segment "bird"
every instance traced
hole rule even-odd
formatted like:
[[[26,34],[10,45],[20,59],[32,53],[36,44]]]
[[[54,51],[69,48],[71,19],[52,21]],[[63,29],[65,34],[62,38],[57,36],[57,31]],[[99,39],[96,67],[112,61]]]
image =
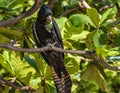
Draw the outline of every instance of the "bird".
[[[33,35],[37,48],[45,47],[46,46],[50,44],[54,44],[54,46],[60,48],[64,49],[62,38],[60,32],[60,31],[57,24],[52,15],[52,10],[45,4],[43,4],[40,8],[40,10],[38,12],[37,18],[35,22],[34,24],[33,22]],[[54,83],[55,84],[57,93],[71,93],[71,91],[72,83],[71,78],[65,66],[64,61],[64,53],[57,52],[52,50],[47,50],[49,51],[41,52],[41,54],[42,56],[46,62],[49,66],[51,70]]]

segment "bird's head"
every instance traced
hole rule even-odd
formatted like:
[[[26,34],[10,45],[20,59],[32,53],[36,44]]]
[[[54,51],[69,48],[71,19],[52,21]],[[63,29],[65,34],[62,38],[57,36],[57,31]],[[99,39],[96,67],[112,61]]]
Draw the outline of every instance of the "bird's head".
[[[44,4],[43,4],[38,14],[38,20],[41,21],[48,22],[52,22],[52,12],[48,6]]]

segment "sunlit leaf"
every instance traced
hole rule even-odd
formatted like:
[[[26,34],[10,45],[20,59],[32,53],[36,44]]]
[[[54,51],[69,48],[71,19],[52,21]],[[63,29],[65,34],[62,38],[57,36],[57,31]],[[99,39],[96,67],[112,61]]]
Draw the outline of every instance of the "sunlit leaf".
[[[0,43],[3,44],[11,42],[10,41],[10,39],[1,34],[0,35]]]
[[[21,39],[23,35],[23,33],[19,31],[15,30],[10,30],[12,29],[2,27],[1,29],[0,27],[0,34],[1,34],[6,37],[10,39]]]
[[[79,34],[73,35],[72,35],[70,39],[77,41],[81,40],[86,38],[89,32],[90,31],[84,31]]]
[[[75,26],[78,27],[85,24],[90,23],[92,26],[93,24],[89,17],[85,15],[81,14],[73,14],[75,15],[71,15],[69,19],[70,19],[71,23]]]
[[[92,22],[93,22],[96,28],[100,27],[99,26],[100,18],[99,14],[95,8],[90,8],[92,9],[87,9],[87,14],[90,18]]]
[[[108,19],[109,19],[110,16],[112,15],[113,15],[114,8],[111,8],[109,9],[103,14],[101,18],[100,23],[101,24]],[[112,16],[112,17],[113,17],[114,16]]]
[[[39,84],[41,83],[41,78],[39,77],[35,78],[32,78],[30,81],[30,86],[35,89],[39,88]]]
[[[3,56],[4,55],[0,55],[0,60],[1,58],[0,62],[0,66],[1,65],[3,69],[12,75],[14,75],[14,71],[12,66],[11,65],[8,61],[9,60],[5,60]],[[8,56],[7,54],[6,56]]]
[[[72,58],[72,57],[67,57],[67,58],[65,58],[66,66],[70,74],[76,73],[75,72],[78,72],[79,69],[79,65],[77,61],[77,58],[75,57],[75,58]],[[78,60],[79,60],[79,57]],[[74,67],[75,67],[75,68]],[[74,69],[73,69],[74,68]]]
[[[48,93],[56,93],[56,89],[54,85],[53,87],[53,84],[51,82],[47,81],[46,84],[46,91],[48,91]]]
[[[65,27],[65,23],[67,20],[67,18],[66,17],[62,17],[58,19],[55,19],[60,30],[61,31],[63,31]]]
[[[38,65],[34,59],[27,56],[26,56],[24,57],[25,61],[27,61],[30,65],[31,66],[36,69],[36,71],[40,72],[38,71],[40,70]]]

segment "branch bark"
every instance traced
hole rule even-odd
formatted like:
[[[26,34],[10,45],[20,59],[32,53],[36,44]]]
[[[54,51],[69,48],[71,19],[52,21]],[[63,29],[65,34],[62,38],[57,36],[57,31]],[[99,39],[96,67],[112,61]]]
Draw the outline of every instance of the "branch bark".
[[[31,15],[32,14],[39,8],[41,3],[42,3],[43,0],[35,0],[35,2],[33,6],[27,11],[18,16],[18,17],[10,19],[6,21],[0,22],[0,27],[11,25],[15,24],[16,23],[22,19],[26,17]]]
[[[54,2],[55,4],[56,0],[49,0],[48,5],[51,10],[52,10],[54,6]]]
[[[90,56],[103,67],[107,69],[116,71],[120,71],[120,66],[111,66],[108,64],[102,59],[97,56],[94,51],[90,51],[78,50],[67,50],[55,47],[53,43],[53,45],[48,45],[44,47],[36,49],[32,49],[22,48],[18,48],[11,45],[13,44],[0,44],[0,47],[3,48],[16,51],[21,52],[32,52],[30,53],[44,52],[50,50],[52,50],[57,52],[66,53],[77,54],[81,55],[79,54]]]
[[[85,7],[81,6],[77,6],[77,7],[67,10],[60,15],[60,17],[65,16],[70,13],[79,9],[83,9]]]

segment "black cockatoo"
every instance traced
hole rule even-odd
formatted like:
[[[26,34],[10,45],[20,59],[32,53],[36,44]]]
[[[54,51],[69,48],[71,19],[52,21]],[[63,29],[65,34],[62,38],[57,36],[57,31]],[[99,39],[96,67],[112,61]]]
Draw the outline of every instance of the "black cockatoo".
[[[59,31],[58,27],[55,21],[52,16],[52,12],[48,7],[47,5],[43,4],[41,8],[38,13],[38,16],[36,21],[33,25],[33,35],[35,39],[36,44],[38,48],[46,46],[47,44],[51,44],[55,43],[55,46],[59,48],[63,48],[63,44],[60,32]],[[71,93],[71,89],[72,85],[71,79],[66,69],[65,70],[64,59],[64,53],[54,52],[56,51],[50,50],[49,51],[43,52],[41,54],[47,63],[50,67],[52,72],[53,79],[57,90],[57,93]]]

